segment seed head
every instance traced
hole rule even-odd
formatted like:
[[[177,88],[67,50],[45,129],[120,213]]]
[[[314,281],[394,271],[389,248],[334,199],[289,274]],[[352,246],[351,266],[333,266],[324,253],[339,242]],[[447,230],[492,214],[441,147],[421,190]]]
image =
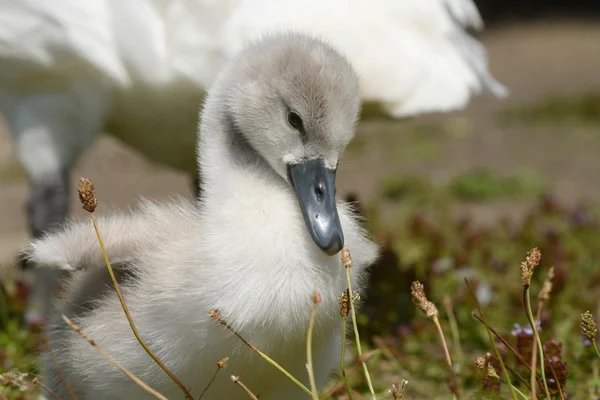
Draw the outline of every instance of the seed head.
[[[350,299],[348,294],[348,290],[345,290],[342,294],[338,299],[340,307],[340,314],[342,318],[346,318],[348,316],[350,309]]]
[[[475,364],[478,369],[483,372],[487,364],[487,368],[486,377],[497,378],[498,378],[496,371],[490,362],[491,354],[487,352],[486,357],[480,356],[475,360]]]
[[[553,286],[552,281],[554,277],[554,267],[551,267],[544,282],[541,290],[538,296],[538,299],[541,303],[542,301],[544,302],[549,300],[552,289]]]
[[[224,357],[224,358],[218,361],[217,364],[218,368],[224,368],[226,365],[228,361],[228,357]]]
[[[591,342],[593,343],[595,340],[598,332],[597,329],[597,325],[593,318],[592,314],[588,311],[587,311],[581,315],[581,320],[580,327],[582,331],[583,336]]]
[[[23,373],[15,369],[14,369],[1,374],[0,375],[0,388],[8,387],[12,387],[22,392],[28,391],[28,386],[27,381],[29,376],[27,373]],[[1,400],[4,397],[0,397]]]
[[[219,310],[215,308],[214,308],[209,311],[209,315],[211,319],[216,321],[223,325],[227,325],[226,321],[225,320],[222,316]]]
[[[79,184],[79,188],[78,192],[80,201],[84,209],[85,210],[91,213],[94,212],[98,204],[98,201],[95,195],[94,188],[92,181],[86,178],[80,178]]]
[[[424,292],[424,286],[418,281],[414,281],[411,286],[411,294],[413,303],[415,304],[420,311],[430,318],[435,318],[439,315],[437,308],[433,303],[428,300]]]
[[[404,388],[408,382],[409,381],[403,380],[402,380],[397,384],[392,384],[392,386],[390,392],[391,393],[394,400],[403,400],[404,398],[404,393],[403,395]]]
[[[523,286],[530,286],[531,282],[531,278],[535,269],[536,269],[539,264],[541,260],[541,253],[537,247],[530,250],[527,254],[526,260],[521,263],[521,270],[522,282]]]
[[[485,365],[485,358],[481,356],[480,356],[476,358],[475,363],[476,367],[482,371]]]
[[[315,289],[311,297],[312,300],[315,305],[319,304],[321,301],[322,300],[320,295],[317,289]]]
[[[344,267],[348,269],[352,267],[352,258],[348,248],[346,247],[348,246],[344,246],[342,249],[341,254],[342,261],[344,265]]]

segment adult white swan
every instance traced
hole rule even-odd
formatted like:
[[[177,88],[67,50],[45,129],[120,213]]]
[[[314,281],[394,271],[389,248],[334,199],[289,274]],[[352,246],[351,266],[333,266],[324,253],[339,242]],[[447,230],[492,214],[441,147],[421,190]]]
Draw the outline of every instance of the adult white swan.
[[[464,107],[471,95],[487,88],[497,95],[504,95],[504,88],[489,75],[484,47],[465,32],[466,28],[481,29],[482,22],[472,0],[56,0],[5,0],[0,3],[0,112],[6,117],[15,141],[18,157],[30,177],[31,191],[28,201],[28,218],[32,235],[37,236],[52,225],[63,222],[68,212],[69,170],[101,130],[108,131],[154,160],[182,170],[194,172],[196,109],[217,72],[242,46],[265,32],[289,27],[316,34],[334,45],[353,62],[360,77],[362,100],[380,103],[391,116],[398,117],[431,111],[443,111]],[[32,293],[41,309],[47,304],[47,290],[37,287]],[[50,276],[37,281],[55,280]]]

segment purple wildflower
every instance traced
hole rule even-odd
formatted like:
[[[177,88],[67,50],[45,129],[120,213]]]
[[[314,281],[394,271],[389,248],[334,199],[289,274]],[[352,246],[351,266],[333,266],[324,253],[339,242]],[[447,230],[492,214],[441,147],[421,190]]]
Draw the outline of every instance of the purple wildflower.
[[[511,331],[511,335],[514,336],[524,335],[528,336],[532,336],[534,332],[533,331],[530,324],[528,323],[522,327],[519,324],[515,323],[513,324],[513,328]],[[538,332],[542,330],[541,327],[541,321],[537,320],[535,320],[535,324],[538,331]]]
[[[592,345],[592,343],[589,339],[585,338],[582,334],[581,338],[582,340],[582,344],[586,347],[588,347]]]

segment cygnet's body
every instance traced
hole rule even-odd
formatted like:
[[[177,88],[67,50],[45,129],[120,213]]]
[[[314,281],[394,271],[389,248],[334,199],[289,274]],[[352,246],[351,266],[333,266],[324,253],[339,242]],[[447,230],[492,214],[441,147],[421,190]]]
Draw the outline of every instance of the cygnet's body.
[[[328,45],[303,35],[281,34],[268,37],[244,50],[225,67],[210,90],[200,120],[198,155],[204,189],[201,204],[178,200],[162,205],[143,202],[138,211],[98,219],[108,253],[119,272],[124,296],[135,323],[146,343],[197,398],[213,375],[218,359],[230,357],[225,372],[219,374],[203,399],[238,399],[246,396],[228,377],[236,374],[261,400],[306,398],[306,394],[209,316],[209,310],[215,307],[240,334],[308,385],[306,365],[306,335],[314,288],[323,297],[317,312],[313,346],[315,373],[319,388],[339,364],[341,333],[338,298],[348,287],[339,251],[344,244],[350,249],[354,261],[352,269],[353,289],[363,290],[366,268],[376,259],[377,247],[365,237],[349,208],[335,204],[335,172],[341,153],[353,135],[359,108],[358,81],[349,63]],[[109,354],[144,381],[170,399],[182,398],[181,392],[143,350],[132,333],[110,283],[91,223],[83,220],[32,243],[29,256],[33,261],[75,272],[49,332],[50,343],[64,373],[79,399],[131,399],[152,398],[67,327],[58,315],[66,313]],[[46,383],[62,398],[68,398],[52,361],[46,361]]]

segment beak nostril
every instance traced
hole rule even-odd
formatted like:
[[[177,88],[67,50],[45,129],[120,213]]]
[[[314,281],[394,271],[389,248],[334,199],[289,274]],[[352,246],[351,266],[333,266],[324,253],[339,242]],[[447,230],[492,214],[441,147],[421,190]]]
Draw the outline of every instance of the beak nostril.
[[[319,184],[315,186],[315,192],[317,199],[318,203],[322,202],[325,194],[325,189],[322,184]]]

